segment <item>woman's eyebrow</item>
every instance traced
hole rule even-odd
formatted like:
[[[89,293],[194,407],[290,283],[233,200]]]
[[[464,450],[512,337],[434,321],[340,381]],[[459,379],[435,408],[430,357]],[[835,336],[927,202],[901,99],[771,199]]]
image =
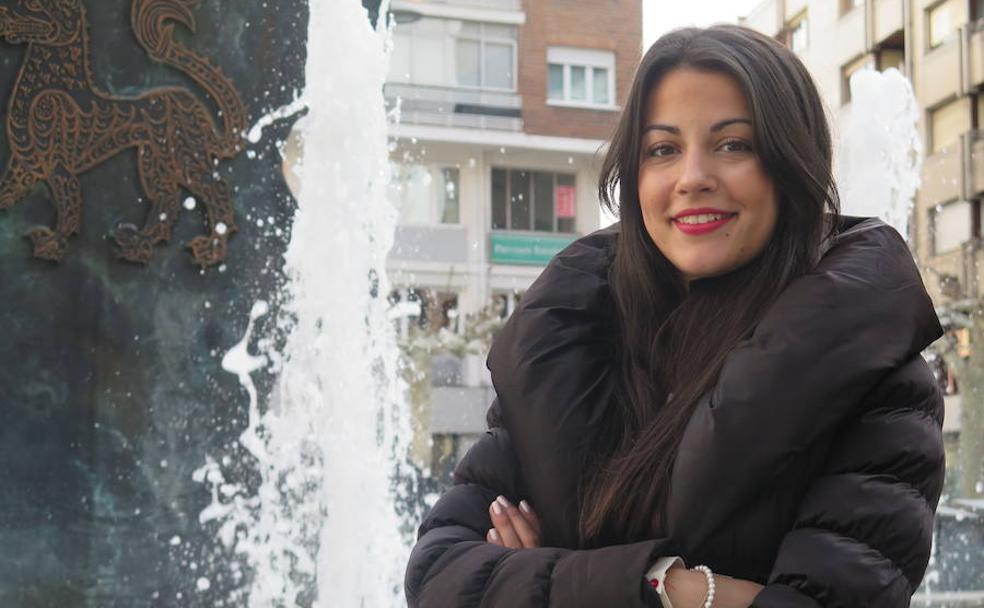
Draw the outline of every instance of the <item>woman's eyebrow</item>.
[[[751,126],[752,122],[749,118],[738,117],[723,120],[718,122],[711,126],[710,132],[717,132],[733,124],[743,123]],[[646,126],[643,130],[643,135],[651,130],[658,130],[667,132],[678,136],[681,132],[679,128],[669,125],[656,123]]]

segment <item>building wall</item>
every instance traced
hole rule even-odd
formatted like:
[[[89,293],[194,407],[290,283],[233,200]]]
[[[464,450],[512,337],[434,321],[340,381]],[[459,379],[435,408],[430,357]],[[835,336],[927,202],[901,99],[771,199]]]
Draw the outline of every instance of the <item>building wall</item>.
[[[618,112],[627,96],[641,55],[642,21],[642,0],[524,0],[523,5],[527,21],[520,31],[519,91],[523,101],[524,130],[528,133],[592,139],[608,139],[618,117]],[[615,105],[608,111],[568,108],[549,105],[547,100],[548,82],[547,52],[550,46],[574,47],[610,51],[615,54]]]

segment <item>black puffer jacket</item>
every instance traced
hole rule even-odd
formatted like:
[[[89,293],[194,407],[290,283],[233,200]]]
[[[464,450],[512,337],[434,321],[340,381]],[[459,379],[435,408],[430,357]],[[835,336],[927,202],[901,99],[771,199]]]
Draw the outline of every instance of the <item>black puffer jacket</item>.
[[[794,281],[774,303],[751,335],[730,353],[715,388],[702,399],[686,428],[671,480],[668,537],[590,550],[576,550],[576,492],[582,439],[608,405],[612,387],[613,310],[607,279],[616,229],[608,229],[583,238],[561,253],[535,282],[493,346],[489,361],[498,398],[489,413],[490,430],[458,465],[455,486],[440,499],[423,521],[406,573],[406,592],[410,606],[595,607],[659,606],[659,600],[642,580],[647,567],[660,555],[681,555],[688,564],[705,563],[717,572],[766,584],[754,607],[905,607],[925,572],[931,545],[932,521],[943,483],[942,395],[920,352],[943,333],[906,244],[895,230],[877,219],[844,217],[839,235],[814,271]],[[485,543],[489,505],[497,494],[530,501],[544,522],[544,548],[514,551]]]

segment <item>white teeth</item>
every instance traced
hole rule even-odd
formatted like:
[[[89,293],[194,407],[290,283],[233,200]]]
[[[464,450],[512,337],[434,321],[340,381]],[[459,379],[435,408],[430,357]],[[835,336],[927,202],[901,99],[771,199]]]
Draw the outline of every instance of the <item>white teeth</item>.
[[[679,222],[689,224],[701,224],[727,218],[732,214],[702,214],[700,215],[693,215],[681,217],[676,220]]]

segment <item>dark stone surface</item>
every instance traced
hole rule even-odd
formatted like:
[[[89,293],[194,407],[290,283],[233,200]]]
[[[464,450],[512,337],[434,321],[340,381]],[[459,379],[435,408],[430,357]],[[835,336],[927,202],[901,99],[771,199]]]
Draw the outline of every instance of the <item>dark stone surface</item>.
[[[244,583],[219,565],[227,559],[209,527],[198,524],[198,514],[210,501],[206,488],[191,478],[208,455],[226,455],[246,423],[247,397],[234,376],[221,370],[221,355],[243,336],[252,302],[262,297],[275,305],[283,279],[281,270],[294,205],[281,176],[277,146],[292,126],[288,119],[266,129],[264,140],[219,168],[233,187],[239,233],[231,239],[225,268],[199,271],[183,245],[203,230],[201,210],[181,212],[171,243],[158,249],[147,267],[117,261],[109,234],[119,220],[141,225],[148,209],[138,185],[135,150],[125,151],[82,176],[84,203],[81,233],[70,241],[67,257],[58,265],[32,258],[26,230],[54,220],[46,186],[40,185],[9,211],[0,212],[0,568],[1,607],[218,606]],[[198,26],[194,35],[178,26],[178,39],[219,65],[241,92],[251,124],[269,111],[291,101],[302,87],[308,18],[305,0],[205,0],[194,11]],[[115,95],[132,96],[162,85],[181,85],[207,101],[201,89],[177,70],[150,62],[131,32],[129,0],[83,0],[90,15],[94,78],[101,88]],[[3,118],[25,48],[0,42],[0,100]],[[270,374],[255,373],[261,396],[270,390]],[[0,141],[0,160],[10,157],[5,131]],[[199,576],[210,578],[207,592],[195,589]]]

